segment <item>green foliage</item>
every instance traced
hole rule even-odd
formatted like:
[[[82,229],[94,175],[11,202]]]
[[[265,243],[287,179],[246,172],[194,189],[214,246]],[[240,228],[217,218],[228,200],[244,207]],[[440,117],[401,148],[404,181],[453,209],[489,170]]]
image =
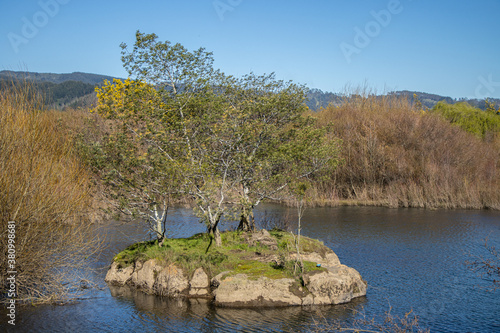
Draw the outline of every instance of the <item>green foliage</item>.
[[[489,106],[488,111],[483,111],[477,108],[471,106],[465,102],[457,103],[452,105],[444,102],[438,102],[432,110],[432,112],[439,114],[454,124],[459,126],[466,131],[475,135],[481,138],[485,138],[488,133],[496,133],[500,132],[500,116],[491,110],[491,105]]]
[[[144,34],[138,31],[133,49],[129,51],[126,44],[122,44],[122,60],[126,69],[136,80],[105,82],[104,86],[97,89],[98,104],[95,111],[106,118],[116,120],[119,124],[102,147],[106,159],[96,159],[107,163],[103,169],[108,181],[127,201],[122,210],[140,206],[136,198],[144,200],[151,209],[163,197],[177,194],[191,197],[196,204],[195,212],[215,236],[216,244],[220,245],[217,226],[223,215],[240,215],[248,220],[253,208],[263,199],[273,197],[296,179],[309,177],[319,170],[336,164],[338,144],[328,133],[328,128],[316,128],[314,119],[303,115],[307,109],[304,104],[305,88],[294,83],[277,80],[274,74],[258,76],[252,73],[240,79],[225,75],[213,68],[213,55],[202,48],[191,52],[179,44],[158,41],[156,34]],[[240,203],[229,208],[228,202]]]

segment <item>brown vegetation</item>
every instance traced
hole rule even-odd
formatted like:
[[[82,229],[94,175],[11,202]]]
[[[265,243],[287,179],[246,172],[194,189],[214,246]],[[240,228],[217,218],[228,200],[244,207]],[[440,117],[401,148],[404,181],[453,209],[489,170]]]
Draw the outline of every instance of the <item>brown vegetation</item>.
[[[8,262],[7,254],[0,258],[0,267],[2,282],[0,286],[2,294],[7,290],[6,277],[8,271],[15,271],[16,297],[18,301],[42,302],[53,300],[60,300],[73,293],[82,281],[80,277],[88,266],[91,257],[100,244],[92,225],[87,222],[85,215],[91,201],[89,193],[89,176],[75,154],[72,141],[62,130],[56,113],[39,110],[42,106],[32,86],[25,84],[13,89],[0,92],[0,211],[0,248],[3,254],[8,253],[8,225],[15,225],[15,262]]]
[[[317,116],[322,126],[333,126],[335,135],[342,140],[342,163],[333,175],[327,175],[328,179],[316,188],[314,195],[316,203],[331,204],[353,203],[380,205],[395,207],[460,208],[489,208],[500,209],[499,172],[499,153],[495,146],[480,139],[451,124],[438,115],[429,113],[419,109],[403,98],[351,95],[341,106],[330,106],[320,111]]]
[[[436,113],[423,111],[405,98],[351,95],[339,106],[330,106],[310,115],[317,117],[319,126],[331,126],[333,135],[341,140],[341,162],[334,173],[316,175],[312,186],[307,192],[308,205],[376,205],[394,207],[459,208],[481,209],[485,208],[500,209],[500,170],[498,142],[478,137],[454,125]],[[71,111],[64,122],[68,124],[72,134],[80,137],[82,157],[99,173],[101,169],[95,149],[101,149],[95,143],[104,142],[105,133],[113,133],[114,122],[80,111]]]

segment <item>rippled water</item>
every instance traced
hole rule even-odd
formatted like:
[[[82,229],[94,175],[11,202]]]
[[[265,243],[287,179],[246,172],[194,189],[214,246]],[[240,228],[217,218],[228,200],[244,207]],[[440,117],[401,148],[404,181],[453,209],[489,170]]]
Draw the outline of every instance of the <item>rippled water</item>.
[[[74,304],[62,306],[43,306],[18,310],[16,330],[22,332],[139,332],[308,332],[319,326],[337,321],[346,326],[353,320],[361,316],[381,318],[390,308],[392,314],[400,316],[411,310],[419,316],[421,325],[437,332],[500,332],[500,290],[490,291],[491,284],[466,268],[465,261],[476,255],[486,255],[484,239],[488,237],[491,245],[500,245],[500,213],[489,211],[463,211],[404,209],[390,209],[374,207],[307,208],[303,221],[302,233],[307,236],[320,239],[337,253],[341,262],[358,270],[369,284],[367,295],[348,304],[322,307],[271,309],[234,309],[216,308],[204,301],[196,300],[174,300],[147,295],[127,288],[109,288],[102,283],[103,290],[93,292],[86,298]],[[108,234],[109,248],[98,264],[104,268],[108,267],[113,254],[130,244],[143,238],[144,228],[136,224],[112,222],[102,230]],[[180,208],[170,212],[170,236],[181,237],[204,231],[203,225],[197,223],[189,210]],[[295,211],[279,205],[262,205],[256,214],[258,219],[266,215],[287,215],[294,221]],[[1,319],[0,328],[14,331]],[[98,279],[104,280],[105,268],[98,275]]]

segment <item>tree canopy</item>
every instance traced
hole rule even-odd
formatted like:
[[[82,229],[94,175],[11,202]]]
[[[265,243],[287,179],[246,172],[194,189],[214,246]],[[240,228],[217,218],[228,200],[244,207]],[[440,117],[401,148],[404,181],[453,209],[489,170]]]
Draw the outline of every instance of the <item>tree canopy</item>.
[[[276,79],[275,74],[259,75],[251,73],[240,78],[225,75],[213,67],[213,55],[202,48],[191,52],[179,44],[158,41],[156,34],[144,34],[138,31],[133,49],[129,51],[127,45],[122,44],[122,62],[133,79],[108,81],[98,89],[98,104],[95,111],[107,118],[115,120],[117,129],[107,142],[103,153],[109,181],[120,193],[124,209],[149,207],[150,221],[156,221],[154,229],[160,238],[164,236],[164,219],[168,198],[174,195],[188,196],[196,203],[195,212],[207,226],[207,231],[213,234],[217,245],[221,243],[218,226],[222,216],[235,216],[241,219],[240,228],[247,230],[253,229],[252,209],[265,198],[274,198],[294,180],[309,178],[317,170],[336,166],[339,145],[326,128],[319,129],[314,125],[315,119],[306,115],[307,109],[304,103],[306,90],[303,86]]]

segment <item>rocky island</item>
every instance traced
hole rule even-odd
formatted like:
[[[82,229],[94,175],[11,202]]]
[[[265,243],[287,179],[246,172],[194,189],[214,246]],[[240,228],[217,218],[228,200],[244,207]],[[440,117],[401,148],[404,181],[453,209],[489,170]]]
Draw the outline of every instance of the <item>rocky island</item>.
[[[105,279],[108,284],[117,285],[129,285],[150,294],[173,297],[200,297],[212,300],[216,306],[235,307],[245,307],[315,305],[337,304],[348,302],[352,299],[366,294],[367,284],[356,270],[341,264],[336,254],[320,241],[304,237],[300,238],[298,249],[296,236],[287,232],[276,230],[261,230],[255,233],[235,232],[222,232],[222,247],[211,246],[210,236],[206,234],[198,234],[189,238],[167,239],[161,245],[156,241],[136,243],[115,256]]]

